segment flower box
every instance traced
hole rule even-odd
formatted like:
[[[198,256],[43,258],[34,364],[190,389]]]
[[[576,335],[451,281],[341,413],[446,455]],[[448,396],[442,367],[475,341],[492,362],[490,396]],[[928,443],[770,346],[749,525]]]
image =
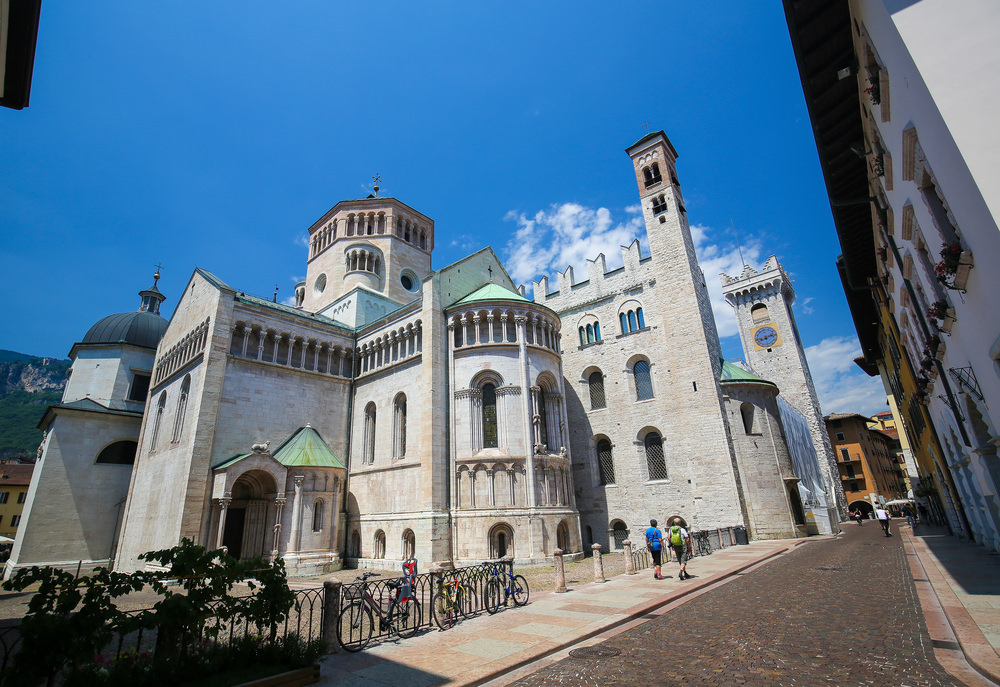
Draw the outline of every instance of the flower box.
[[[973,264],[973,257],[971,251],[962,251],[958,266],[956,271],[954,281],[954,288],[961,290],[965,290],[966,286]]]
[[[945,343],[940,343],[937,347],[935,351],[935,358],[940,361],[943,361],[945,353],[946,347]]]

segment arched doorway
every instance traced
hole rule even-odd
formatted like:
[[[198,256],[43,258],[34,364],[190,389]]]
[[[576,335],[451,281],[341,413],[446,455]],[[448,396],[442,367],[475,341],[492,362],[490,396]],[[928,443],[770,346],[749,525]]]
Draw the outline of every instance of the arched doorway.
[[[557,547],[565,553],[569,552],[570,544],[570,539],[569,528],[565,520],[559,523],[557,530]]]
[[[492,559],[498,559],[509,555],[513,556],[515,550],[514,545],[513,532],[510,526],[503,523],[494,526],[490,531],[489,536],[489,557]]]
[[[869,502],[862,500],[854,500],[848,506],[848,511],[854,511],[859,510],[862,512],[865,519],[871,519],[874,512],[874,507]]]
[[[273,518],[271,506],[277,491],[273,477],[267,473],[259,470],[252,470],[240,476],[233,485],[231,501],[227,509],[222,541],[231,556],[240,560],[269,555],[272,544],[270,537],[272,530],[270,523]]]

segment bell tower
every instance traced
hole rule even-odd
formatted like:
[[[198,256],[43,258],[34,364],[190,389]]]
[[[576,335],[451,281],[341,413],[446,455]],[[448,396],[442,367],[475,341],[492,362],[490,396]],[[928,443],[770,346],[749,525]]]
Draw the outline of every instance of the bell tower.
[[[747,264],[738,278],[720,274],[725,298],[734,307],[746,361],[755,374],[777,384],[782,398],[805,418],[827,485],[828,494],[833,496],[830,505],[846,516],[846,502],[834,454],[791,306],[796,297],[791,281],[776,257],[771,255],[759,273]]]

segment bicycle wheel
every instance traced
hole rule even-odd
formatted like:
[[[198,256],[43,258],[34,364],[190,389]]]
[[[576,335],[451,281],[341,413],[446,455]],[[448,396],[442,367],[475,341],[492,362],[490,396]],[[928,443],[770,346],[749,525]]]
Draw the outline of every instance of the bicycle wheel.
[[[503,592],[499,580],[495,579],[491,579],[487,584],[484,593],[484,607],[489,614],[495,614],[499,609]]]
[[[456,620],[456,609],[453,599],[445,592],[437,592],[432,599],[432,614],[436,625],[442,630],[446,630],[453,626]]]
[[[351,604],[342,611],[337,626],[337,639],[342,648],[350,652],[356,652],[362,650],[370,641],[374,629],[372,611],[360,601]]]
[[[412,597],[407,601],[402,601],[397,603],[394,610],[394,624],[396,632],[400,637],[407,638],[411,637],[416,633],[420,626],[421,622],[421,611],[419,603]]]
[[[475,615],[477,611],[477,606],[476,593],[474,588],[461,585],[456,589],[456,603],[460,612],[464,618],[469,618]]]
[[[511,581],[511,593],[514,599],[515,605],[522,606],[527,603],[529,596],[529,588],[526,579],[520,575],[516,575]]]

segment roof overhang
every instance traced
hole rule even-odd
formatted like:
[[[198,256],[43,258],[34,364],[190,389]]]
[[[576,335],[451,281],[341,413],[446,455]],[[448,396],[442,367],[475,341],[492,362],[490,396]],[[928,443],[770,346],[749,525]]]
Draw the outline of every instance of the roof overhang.
[[[866,359],[872,361],[881,356],[878,346],[878,313],[873,303],[868,281],[877,277],[875,244],[872,216],[872,201],[868,180],[865,141],[857,76],[858,67],[852,36],[852,22],[848,0],[783,0],[789,32],[812,125],[820,163],[842,252],[838,262],[838,267]]]
[[[28,106],[40,13],[41,0],[0,0],[0,106],[21,110]]]

